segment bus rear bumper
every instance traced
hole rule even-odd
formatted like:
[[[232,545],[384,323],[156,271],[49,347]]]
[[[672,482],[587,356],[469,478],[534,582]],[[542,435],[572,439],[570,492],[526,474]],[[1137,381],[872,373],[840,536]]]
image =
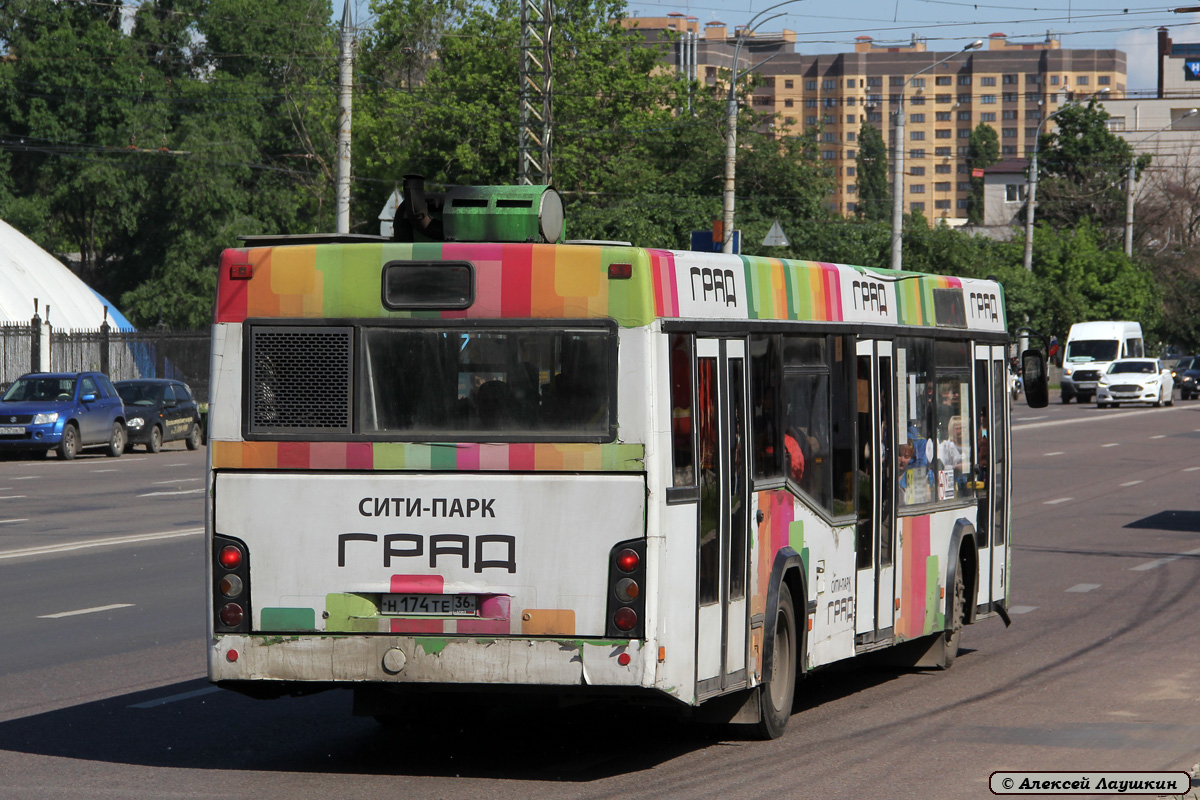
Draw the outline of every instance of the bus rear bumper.
[[[646,663],[644,642],[636,640],[490,639],[444,637],[374,636],[252,635],[221,635],[211,641],[208,656],[210,680],[216,683],[254,681],[301,683],[351,684],[367,682],[394,683],[480,684],[638,687],[653,684],[653,663]]]

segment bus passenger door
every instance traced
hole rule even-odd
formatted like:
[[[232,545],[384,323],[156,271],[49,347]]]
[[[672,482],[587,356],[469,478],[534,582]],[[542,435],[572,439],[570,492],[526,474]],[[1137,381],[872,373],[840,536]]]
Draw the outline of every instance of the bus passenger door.
[[[747,665],[748,606],[746,594],[747,576],[749,487],[748,482],[748,445],[746,433],[746,392],[745,341],[732,339],[697,339],[697,393],[696,418],[700,460],[700,519],[698,539],[697,694],[698,699],[747,684]]]
[[[976,526],[976,540],[979,553],[979,587],[977,603],[987,610],[995,600],[1003,600],[1007,551],[1006,533],[1007,515],[1006,475],[1007,463],[1007,370],[1003,346],[975,346],[975,448],[977,513]]]
[[[894,442],[895,408],[893,398],[895,379],[892,342],[883,341],[859,341],[857,346],[859,478],[861,487],[869,487],[869,491],[860,491],[858,495],[856,554],[857,571],[855,631],[857,643],[866,643],[888,637],[894,625],[894,544],[895,539],[894,488],[895,477]]]

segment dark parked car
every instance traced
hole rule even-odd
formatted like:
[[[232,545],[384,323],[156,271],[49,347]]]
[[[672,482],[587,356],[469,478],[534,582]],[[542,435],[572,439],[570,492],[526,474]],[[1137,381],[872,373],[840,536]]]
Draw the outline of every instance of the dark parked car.
[[[75,373],[31,373],[17,378],[0,399],[0,450],[26,452],[43,457],[54,448],[62,459],[73,459],[82,448],[103,445],[108,456],[119,457],[124,451],[126,440],[125,415],[122,401],[112,383],[101,372]]]
[[[1180,387],[1181,399],[1186,400],[1200,396],[1200,356],[1184,356],[1178,363],[1174,369],[1176,384]]]
[[[196,450],[201,444],[201,431],[199,410],[189,387],[180,381],[165,379],[134,379],[119,381],[115,384],[127,410],[128,450],[139,444],[145,445],[148,452],[157,453],[165,442],[183,439],[190,450]]]

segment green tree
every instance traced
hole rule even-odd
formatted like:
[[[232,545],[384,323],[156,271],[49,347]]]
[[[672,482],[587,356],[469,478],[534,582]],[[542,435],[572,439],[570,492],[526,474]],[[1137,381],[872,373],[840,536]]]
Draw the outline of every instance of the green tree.
[[[1106,124],[1109,115],[1093,98],[1085,104],[1064,106],[1055,117],[1057,131],[1043,134],[1039,142],[1039,173],[1037,221],[1056,227],[1072,227],[1086,217],[1096,223],[1095,233],[1101,235],[1105,244],[1115,244],[1122,236],[1125,202],[1124,182],[1128,165],[1133,161],[1138,176],[1152,158],[1148,153],[1135,157],[1128,142],[1109,131]]]
[[[5,218],[52,252],[76,254],[78,273],[87,283],[107,295],[118,287],[123,253],[138,239],[141,213],[153,199],[149,190],[159,160],[148,148],[160,139],[168,120],[159,96],[163,80],[132,46],[122,31],[119,7],[93,4],[56,3],[51,0],[15,0],[0,7],[0,45],[10,56],[0,67],[0,128],[9,157],[5,180],[12,193],[3,210]]]
[[[1045,330],[1064,336],[1072,323],[1094,319],[1136,319],[1149,329],[1158,327],[1162,305],[1162,297],[1147,268],[1127,256],[1119,249],[1105,248],[1096,224],[1085,217],[1074,229],[1058,229],[1051,226],[1039,226],[1035,233],[1034,251],[1036,255],[1033,272],[1046,290],[1036,321]]]
[[[998,137],[994,127],[981,122],[971,132],[968,148],[967,166],[969,170],[983,169],[994,164],[999,160],[1000,148]],[[973,224],[982,224],[984,204],[983,199],[984,181],[983,177],[976,177],[972,174],[970,181],[971,190],[968,199],[968,219]]]
[[[856,216],[870,220],[886,220],[890,218],[891,210],[891,190],[888,174],[887,148],[881,130],[868,123],[864,123],[860,130],[858,151],[856,157],[857,197]]]

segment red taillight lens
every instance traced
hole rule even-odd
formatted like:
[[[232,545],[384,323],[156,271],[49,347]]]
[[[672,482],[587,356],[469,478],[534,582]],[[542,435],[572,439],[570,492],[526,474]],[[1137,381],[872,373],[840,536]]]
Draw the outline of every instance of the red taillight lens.
[[[242,622],[244,614],[242,606],[236,603],[227,603],[220,609],[219,616],[223,624],[228,627],[236,627]]]
[[[613,620],[616,627],[622,631],[630,631],[637,625],[638,619],[637,614],[630,608],[626,607],[622,607],[615,612]]]
[[[610,279],[630,279],[632,275],[632,264],[628,263],[615,263],[609,265],[608,274]]]
[[[625,573],[630,573],[637,569],[640,563],[640,559],[638,553],[631,549],[624,549],[617,555],[616,562],[618,569]]]
[[[232,545],[228,545],[221,549],[218,559],[221,565],[227,569],[236,569],[242,564],[243,556],[241,549]]]
[[[628,578],[623,578],[615,584],[615,592],[618,599],[623,603],[631,603],[635,601],[640,593],[640,588],[635,580]]]
[[[244,587],[243,582],[240,577],[231,574],[223,577],[219,583],[219,589],[222,595],[228,598],[232,598],[236,597],[242,593]]]

